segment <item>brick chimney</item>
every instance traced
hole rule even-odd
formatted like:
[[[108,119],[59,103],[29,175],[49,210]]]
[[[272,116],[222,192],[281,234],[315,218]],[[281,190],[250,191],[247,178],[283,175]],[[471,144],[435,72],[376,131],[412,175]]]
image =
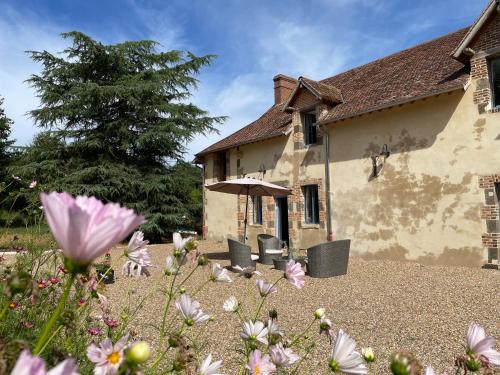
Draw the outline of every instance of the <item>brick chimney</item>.
[[[274,84],[274,88],[275,104],[283,103],[290,95],[293,91],[298,81],[282,74],[278,74],[273,78]]]

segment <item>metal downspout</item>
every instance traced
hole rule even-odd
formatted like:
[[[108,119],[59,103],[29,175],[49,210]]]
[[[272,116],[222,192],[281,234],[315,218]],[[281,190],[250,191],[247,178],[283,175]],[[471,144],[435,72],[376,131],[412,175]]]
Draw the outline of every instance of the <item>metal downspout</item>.
[[[329,134],[327,130],[325,125],[322,125],[322,128],[325,142],[325,183],[326,205],[326,210],[327,232],[327,241],[332,241],[333,239],[332,227],[331,206],[331,198],[330,175],[330,147]]]

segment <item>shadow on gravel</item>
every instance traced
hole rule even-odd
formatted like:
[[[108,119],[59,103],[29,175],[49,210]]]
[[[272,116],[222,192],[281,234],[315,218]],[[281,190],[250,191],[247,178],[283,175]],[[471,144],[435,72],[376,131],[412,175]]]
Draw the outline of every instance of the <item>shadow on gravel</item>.
[[[206,255],[208,259],[221,260],[229,260],[229,254],[226,250],[226,252],[212,252],[204,254]]]

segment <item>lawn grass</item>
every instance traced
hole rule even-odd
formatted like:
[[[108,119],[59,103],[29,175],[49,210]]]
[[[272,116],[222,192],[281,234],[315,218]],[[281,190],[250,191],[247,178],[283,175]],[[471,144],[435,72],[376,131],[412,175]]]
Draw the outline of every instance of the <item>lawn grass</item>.
[[[51,248],[55,246],[55,242],[47,225],[41,225],[43,226],[29,227],[6,227],[0,228],[0,250],[6,250],[15,249],[21,247],[29,249],[32,246]]]

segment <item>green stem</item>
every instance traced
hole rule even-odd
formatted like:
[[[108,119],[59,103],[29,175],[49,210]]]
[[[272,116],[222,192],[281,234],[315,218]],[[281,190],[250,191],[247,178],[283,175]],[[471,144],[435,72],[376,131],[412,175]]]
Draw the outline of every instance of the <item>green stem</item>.
[[[193,297],[203,289],[211,280],[209,278],[208,280],[204,282],[197,288],[193,294],[191,294],[191,297]]]
[[[261,309],[262,308],[265,301],[265,300],[270,293],[268,293],[262,297],[261,302],[255,314],[253,321],[255,322],[260,313]],[[271,289],[276,286],[279,281],[285,277],[280,277],[271,287]]]
[[[310,345],[306,351],[306,352],[302,358],[299,361],[294,369],[290,374],[290,375],[294,375],[297,372],[301,365],[310,353],[312,348],[314,347],[314,343],[313,345]]]
[[[34,355],[38,355],[44,346],[49,337],[51,333],[51,329],[56,322],[65,306],[67,300],[74,280],[76,275],[72,273],[68,278],[62,295],[52,315],[45,325],[43,332],[39,338],[37,343],[33,352]]]
[[[293,340],[289,347],[291,347],[295,344],[296,344],[298,340],[306,334],[315,322],[318,319],[314,319],[306,328],[306,329]]]
[[[8,300],[2,309],[0,313],[0,321],[4,319],[3,318],[5,315],[10,305],[10,301]]]
[[[42,355],[41,354],[52,340],[58,333],[62,328],[63,327],[62,325],[58,327],[49,338],[40,350],[41,351],[37,354],[40,355]]]
[[[173,289],[175,284],[176,279],[180,269],[180,265],[175,273],[170,286],[168,293],[168,298],[164,308],[162,321],[160,329],[160,336],[158,348],[159,352],[157,357],[151,368],[154,369],[157,367],[163,356],[161,349],[163,345],[165,337],[165,327],[169,308],[174,295]],[[186,253],[178,264],[181,264],[186,256]]]
[[[196,265],[188,275],[189,276],[187,276],[179,283],[178,288],[180,288],[194,273],[199,266],[200,265]]]

